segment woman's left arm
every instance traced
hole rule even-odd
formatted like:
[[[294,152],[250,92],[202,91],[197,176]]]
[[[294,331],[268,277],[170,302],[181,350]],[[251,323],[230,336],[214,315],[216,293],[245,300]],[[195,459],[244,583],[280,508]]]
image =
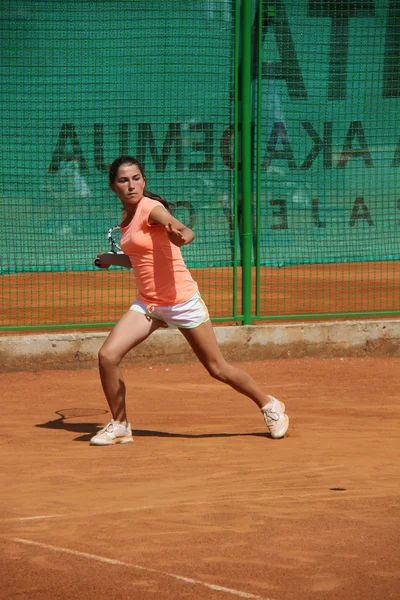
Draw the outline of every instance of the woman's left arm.
[[[179,247],[189,244],[194,240],[195,236],[194,232],[170,214],[168,210],[161,206],[157,206],[150,212],[149,221],[152,224],[159,224],[164,226],[171,242],[175,245]]]

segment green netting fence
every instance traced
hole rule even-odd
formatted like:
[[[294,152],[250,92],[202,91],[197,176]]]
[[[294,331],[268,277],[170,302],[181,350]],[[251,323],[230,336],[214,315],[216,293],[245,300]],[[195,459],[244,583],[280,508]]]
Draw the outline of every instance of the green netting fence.
[[[136,295],[133,274],[119,269],[100,273],[93,265],[93,257],[107,246],[107,228],[120,222],[120,207],[107,182],[107,167],[121,152],[135,155],[144,166],[150,189],[166,196],[177,217],[193,227],[197,241],[183,250],[186,262],[193,271],[215,320],[247,322],[275,318],[399,314],[400,200],[400,131],[397,118],[400,99],[400,2],[396,0],[321,1],[313,0],[219,0],[11,1],[3,0],[1,18],[1,184],[0,325],[2,329],[99,326],[113,323]]]

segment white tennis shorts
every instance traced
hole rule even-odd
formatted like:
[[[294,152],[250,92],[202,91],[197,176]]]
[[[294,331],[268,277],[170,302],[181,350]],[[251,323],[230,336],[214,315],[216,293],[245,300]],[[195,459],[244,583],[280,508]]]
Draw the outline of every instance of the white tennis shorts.
[[[188,300],[176,305],[166,306],[146,305],[137,298],[129,309],[162,321],[171,327],[186,328],[194,328],[209,320],[209,314],[206,306],[198,292]]]

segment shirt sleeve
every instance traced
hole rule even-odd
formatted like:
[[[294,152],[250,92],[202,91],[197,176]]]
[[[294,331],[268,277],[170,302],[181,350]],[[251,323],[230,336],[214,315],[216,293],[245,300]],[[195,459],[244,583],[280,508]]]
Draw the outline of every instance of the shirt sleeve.
[[[146,199],[146,201],[142,208],[141,217],[141,225],[144,226],[151,227],[155,225],[150,224],[149,221],[150,214],[155,207],[159,206],[163,207],[162,203],[156,200],[150,199]]]

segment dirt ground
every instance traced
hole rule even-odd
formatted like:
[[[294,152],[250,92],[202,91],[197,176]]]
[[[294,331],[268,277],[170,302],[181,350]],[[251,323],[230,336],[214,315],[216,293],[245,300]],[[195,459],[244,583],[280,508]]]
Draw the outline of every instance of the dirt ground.
[[[372,262],[368,263],[354,263],[299,265],[282,268],[272,268],[264,267],[260,269],[259,306],[256,306],[256,270],[252,276],[252,313],[255,323],[267,317],[270,321],[284,316],[297,319],[312,318],[321,316],[338,318],[350,315],[361,315],[365,318],[372,316],[376,318],[382,315],[399,315],[400,273],[398,262]],[[99,270],[88,272],[39,272],[0,276],[0,296],[1,300],[0,327],[6,328],[31,327],[57,327],[68,324],[71,328],[98,325],[113,324],[130,306],[136,295],[135,275],[128,270],[112,270],[105,272]],[[236,270],[238,278],[234,279],[234,268],[191,269],[213,319],[223,319],[227,322],[235,322],[241,313],[241,269]]]
[[[0,442],[1,480],[0,582],[4,597],[38,599],[153,600],[247,598],[270,600],[383,600],[400,598],[400,439],[400,358],[265,360],[241,364],[272,394],[285,401],[290,419],[289,435],[281,441],[269,438],[262,418],[253,403],[207,375],[199,363],[125,367],[129,412],[135,443],[103,448],[89,446],[89,439],[109,418],[96,371],[46,371],[0,374],[3,401],[2,434]],[[70,417],[63,419],[56,411],[69,409]]]

